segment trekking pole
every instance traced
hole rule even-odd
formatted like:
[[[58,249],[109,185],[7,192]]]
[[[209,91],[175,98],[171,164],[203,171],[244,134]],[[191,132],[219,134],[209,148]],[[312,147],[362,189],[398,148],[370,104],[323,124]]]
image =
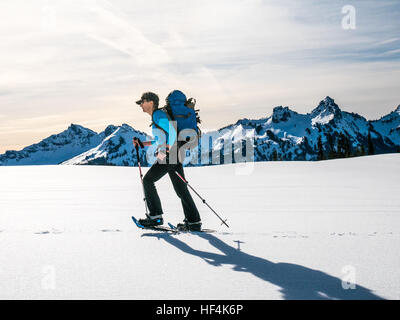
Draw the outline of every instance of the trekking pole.
[[[183,178],[179,173],[175,171],[175,172],[182,181],[201,199],[203,203],[207,205],[218,218],[222,221],[221,225],[224,224],[229,228],[228,224],[226,223],[227,219],[223,220],[210,206],[206,201],[206,200],[201,197],[188,182],[188,181]]]
[[[143,197],[143,199],[145,204],[146,216],[149,216],[148,212],[147,201],[145,195],[144,185],[143,180],[143,176],[141,168],[140,160],[139,155],[139,148],[136,144],[135,146],[137,159],[139,170],[142,186],[144,199]],[[135,138],[134,138],[139,144],[141,148],[144,148],[144,146],[140,140],[141,139]]]

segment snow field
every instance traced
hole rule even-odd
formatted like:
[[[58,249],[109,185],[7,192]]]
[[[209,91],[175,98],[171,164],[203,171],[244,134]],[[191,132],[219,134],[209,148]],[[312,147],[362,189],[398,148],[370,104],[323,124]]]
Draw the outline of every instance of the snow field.
[[[173,235],[136,229],[129,216],[144,217],[144,207],[138,167],[64,166],[0,167],[0,298],[5,299],[324,299],[399,299],[400,273],[399,243],[400,237],[399,154],[314,162],[256,162],[250,175],[237,175],[242,164],[189,168],[185,170],[188,181],[229,224],[229,229],[221,225],[217,217],[193,194],[201,214],[204,227],[218,230],[213,234],[185,234]],[[165,214],[165,221],[177,223],[183,220],[181,205],[167,176],[157,183]],[[343,289],[342,285],[356,283],[356,289]]]

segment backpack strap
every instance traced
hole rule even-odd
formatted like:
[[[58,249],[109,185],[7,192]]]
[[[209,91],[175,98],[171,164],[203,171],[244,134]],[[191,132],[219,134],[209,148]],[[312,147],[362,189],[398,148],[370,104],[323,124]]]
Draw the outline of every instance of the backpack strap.
[[[167,115],[168,116],[170,121],[175,121],[175,119],[174,115],[172,111],[172,109],[169,103],[167,103],[162,109]]]
[[[164,115],[165,113],[169,121],[171,121],[171,117],[169,116],[168,112],[167,112],[163,110],[164,108],[160,109],[157,109],[153,111],[152,116],[152,121],[150,125],[150,128],[153,124],[154,125],[159,129],[163,131],[167,136],[168,132],[165,130],[154,121],[154,114],[156,111],[160,111],[164,112]]]
[[[190,117],[192,115],[189,113],[186,115],[175,115],[175,117],[180,118],[185,118],[186,119]]]

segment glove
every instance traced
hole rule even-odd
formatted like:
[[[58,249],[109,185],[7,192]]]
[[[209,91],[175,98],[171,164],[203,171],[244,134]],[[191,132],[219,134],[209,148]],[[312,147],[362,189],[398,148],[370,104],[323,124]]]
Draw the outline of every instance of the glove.
[[[133,144],[135,147],[135,148],[139,146],[142,148],[144,148],[144,146],[140,139],[136,137],[134,137],[133,140]]]

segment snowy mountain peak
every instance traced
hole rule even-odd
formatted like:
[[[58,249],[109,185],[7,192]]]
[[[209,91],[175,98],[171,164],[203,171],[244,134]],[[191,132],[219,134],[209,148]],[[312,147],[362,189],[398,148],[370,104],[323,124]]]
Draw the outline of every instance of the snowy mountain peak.
[[[323,101],[327,104],[335,104],[334,99],[328,96],[327,95]]]
[[[327,113],[337,114],[341,111],[337,104],[335,103],[333,99],[328,96],[324,99],[325,100],[320,101],[319,105],[312,111],[312,114],[316,114]]]
[[[103,133],[105,137],[109,136],[118,129],[118,127],[114,125],[108,125],[104,131]]]
[[[109,125],[106,128],[102,133],[104,136],[105,137],[109,136],[114,133],[117,129],[121,129],[125,132],[126,131],[133,131],[142,134],[142,132],[136,130],[127,124],[122,124],[121,126]]]
[[[311,112],[312,124],[319,123],[323,123],[325,124],[335,118],[341,118],[342,114],[340,109],[338,106],[331,97],[327,96],[324,100],[320,101],[319,105]]]
[[[124,124],[121,125],[121,127],[125,130],[129,130],[138,131],[136,130],[129,125],[124,123]]]
[[[89,129],[79,125],[71,124],[67,129],[60,133],[52,135],[37,143],[29,146],[19,151],[6,151],[6,153],[0,156],[0,165],[30,165],[53,164],[58,164],[92,148],[100,143],[102,139],[97,133]]]
[[[286,121],[293,115],[294,111],[291,110],[287,107],[278,106],[273,109],[272,120],[272,122],[277,123]]]
[[[71,130],[74,134],[91,133],[95,133],[95,132],[91,130],[80,125],[75,124],[71,124],[67,129],[66,132],[71,132]]]
[[[400,115],[400,105],[398,105],[397,109],[394,111]]]
[[[86,164],[109,165],[117,165],[122,166],[137,165],[136,152],[131,141],[133,137],[136,137],[143,141],[150,140],[150,137],[126,124],[119,126],[109,125],[100,135],[105,138],[96,146],[62,163],[68,165]],[[148,165],[144,149],[140,149],[140,155],[141,161],[144,166]]]

